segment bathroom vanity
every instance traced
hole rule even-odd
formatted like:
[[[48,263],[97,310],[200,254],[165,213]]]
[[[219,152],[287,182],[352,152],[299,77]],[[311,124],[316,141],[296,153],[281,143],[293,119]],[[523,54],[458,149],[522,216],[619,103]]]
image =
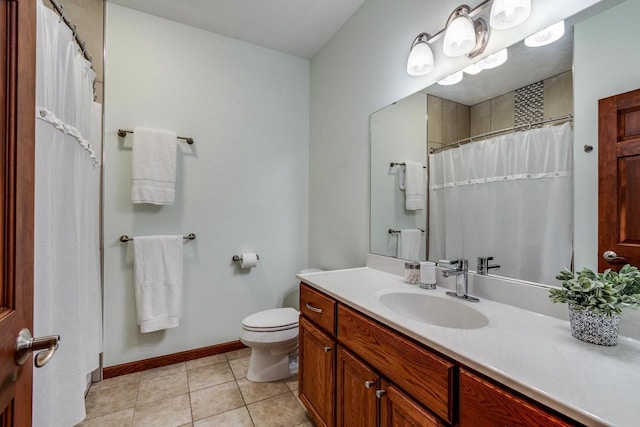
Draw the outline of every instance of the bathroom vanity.
[[[404,283],[403,277],[365,267],[360,268],[300,275],[300,361],[299,396],[318,426],[341,426],[345,425],[388,426],[414,425],[425,426],[479,426],[532,425],[539,426],[602,425],[631,426],[637,421],[632,406],[625,407],[640,381],[640,375],[634,367],[640,355],[640,343],[623,337],[617,347],[601,347],[583,343],[571,337],[568,322],[485,299],[476,304],[456,300],[444,295],[444,288],[428,291]],[[438,305],[446,308],[438,313]]]

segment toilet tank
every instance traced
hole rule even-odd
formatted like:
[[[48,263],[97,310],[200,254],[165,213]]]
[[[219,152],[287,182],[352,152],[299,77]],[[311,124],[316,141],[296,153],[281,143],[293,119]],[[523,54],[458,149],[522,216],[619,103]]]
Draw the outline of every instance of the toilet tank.
[[[296,281],[295,287],[290,290],[283,298],[282,307],[290,307],[294,308],[299,311],[299,285]],[[302,274],[318,272],[325,271],[320,269],[314,268],[304,269],[299,271],[298,274]]]

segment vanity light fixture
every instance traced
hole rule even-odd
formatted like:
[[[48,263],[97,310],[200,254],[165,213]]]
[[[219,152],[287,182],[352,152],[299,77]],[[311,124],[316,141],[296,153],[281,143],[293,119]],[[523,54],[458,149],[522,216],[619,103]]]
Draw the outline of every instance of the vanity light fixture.
[[[512,28],[524,22],[529,16],[531,12],[531,0],[494,0],[490,14],[490,24],[492,28],[503,30]]]
[[[479,18],[474,21],[469,15],[471,11],[469,6],[463,5],[454,10],[447,22],[444,34],[443,47],[443,52],[446,56],[455,57],[465,55],[471,58],[481,53],[486,46],[489,36],[489,29],[484,18]]]
[[[407,74],[414,76],[421,76],[429,73],[435,68],[434,59],[432,51],[428,44],[428,41],[430,37],[428,33],[420,33],[412,43],[407,63]]]
[[[565,31],[564,20],[561,21],[546,28],[528,37],[524,40],[525,45],[529,47],[538,47],[547,45],[552,43],[558,40],[563,36]]]
[[[446,86],[451,85],[453,85],[459,83],[463,78],[463,71],[459,71],[437,82],[438,84]]]
[[[495,68],[503,64],[507,61],[508,57],[508,52],[506,48],[505,48],[481,60],[476,63],[477,66],[484,70],[489,69]]]

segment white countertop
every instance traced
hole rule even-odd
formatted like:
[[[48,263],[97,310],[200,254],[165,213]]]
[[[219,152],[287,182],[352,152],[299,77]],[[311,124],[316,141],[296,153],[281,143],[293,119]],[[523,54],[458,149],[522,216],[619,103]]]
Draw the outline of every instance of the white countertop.
[[[431,292],[405,283],[403,277],[366,267],[298,275],[299,279],[317,289],[461,363],[586,425],[595,426],[609,425],[622,427],[640,425],[640,411],[636,405],[640,390],[640,341],[620,336],[616,346],[608,347],[585,343],[572,337],[569,322],[482,298],[478,304],[459,300],[460,304],[470,304],[489,319],[489,326],[477,329],[454,329],[427,324],[409,319],[393,312],[379,302],[378,295],[392,289],[404,292],[428,293],[436,297],[458,301],[445,295],[443,287]]]

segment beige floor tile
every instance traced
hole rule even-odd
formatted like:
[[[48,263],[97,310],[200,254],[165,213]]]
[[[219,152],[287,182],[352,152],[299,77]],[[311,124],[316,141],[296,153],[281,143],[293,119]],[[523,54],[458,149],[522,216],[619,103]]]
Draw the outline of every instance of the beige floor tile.
[[[249,411],[252,419],[256,427],[289,427],[304,423],[308,420],[305,412],[291,392],[286,393],[251,404],[247,405]]]
[[[151,402],[185,394],[189,391],[186,371],[168,375],[141,379],[139,386],[138,396],[136,406],[140,406]]]
[[[141,379],[158,377],[161,376],[174,374],[180,372],[186,371],[186,367],[185,363],[179,363],[175,364],[143,371],[142,371],[141,375]]]
[[[252,420],[246,407],[245,406],[232,410],[207,418],[195,422],[193,427],[254,427]]]
[[[298,379],[297,375],[290,378],[284,380],[285,383],[291,391],[296,392],[297,392],[298,388]]]
[[[192,360],[186,362],[186,369],[189,370],[200,367],[204,366],[223,362],[227,361],[225,354],[219,354],[215,355],[201,358]]]
[[[125,410],[86,420],[77,425],[76,427],[130,427],[132,424],[134,412],[134,408],[130,408]]]
[[[242,357],[244,358],[234,359],[229,361],[229,364],[234,375],[235,379],[245,378],[247,374],[250,358],[251,357]]]
[[[197,390],[217,385],[228,382],[233,381],[234,377],[228,362],[218,363],[219,364],[208,365],[193,369],[188,371],[188,376],[189,390],[193,392]]]
[[[250,381],[244,378],[237,381],[239,387],[246,404],[248,404],[271,397],[291,391],[284,382],[267,382],[259,383]]]
[[[91,384],[91,390],[99,390],[107,388],[125,385],[136,384],[136,385],[140,382],[141,372],[136,372],[131,374],[123,375],[107,379],[97,382]]]
[[[185,424],[181,426],[178,427],[193,427],[193,423],[187,423],[189,424]]]
[[[315,427],[315,424],[311,421],[307,421],[303,423],[296,426],[294,427]]]
[[[203,389],[190,393],[193,420],[198,420],[209,417],[237,408],[244,406],[244,402],[239,389],[235,381],[231,381],[223,384]]]
[[[190,400],[188,394],[182,395],[150,403],[142,406],[136,407],[134,415],[133,427],[153,427],[164,426],[168,427],[175,426],[180,426],[192,422],[191,415]]]
[[[90,389],[85,401],[86,413],[86,420],[115,412],[122,411],[134,407],[136,399],[138,388],[137,384],[124,385],[95,390]]]
[[[251,348],[245,348],[243,349],[242,349],[225,353],[226,356],[229,361],[233,360],[250,356],[251,352]]]

